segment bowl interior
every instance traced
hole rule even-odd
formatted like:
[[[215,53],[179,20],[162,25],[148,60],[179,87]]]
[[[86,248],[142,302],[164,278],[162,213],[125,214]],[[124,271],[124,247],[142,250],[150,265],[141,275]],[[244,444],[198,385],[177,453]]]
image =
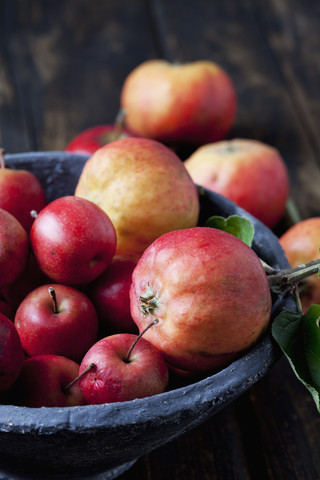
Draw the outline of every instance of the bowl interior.
[[[238,397],[263,376],[280,356],[280,352],[268,331],[254,347],[221,371],[195,382],[152,397],[121,403],[60,408],[44,408],[37,409],[0,404],[0,468],[16,469],[18,459],[24,474],[34,479],[46,472],[46,478],[77,478],[111,468],[134,459],[166,443],[203,422]],[[45,189],[48,202],[64,195],[73,194],[80,174],[87,157],[63,152],[40,152],[10,155],[6,156],[7,165],[12,168],[30,170],[38,177]],[[227,199],[204,189],[201,199],[200,224],[211,215],[227,216],[237,214],[250,218],[255,228],[253,248],[262,259],[275,268],[287,268],[288,263],[276,237],[267,227]],[[283,309],[296,311],[296,305],[292,296],[273,300],[272,318]]]

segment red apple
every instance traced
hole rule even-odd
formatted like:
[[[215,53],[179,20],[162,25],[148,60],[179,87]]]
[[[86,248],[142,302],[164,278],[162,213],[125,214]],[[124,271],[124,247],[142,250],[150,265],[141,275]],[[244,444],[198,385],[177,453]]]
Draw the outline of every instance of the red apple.
[[[289,228],[279,239],[280,243],[284,250],[290,265],[293,268],[298,266],[320,258],[319,248],[320,244],[320,217],[313,217],[301,221]],[[301,283],[300,296],[302,308],[305,313],[312,304],[320,304],[320,281],[316,274],[308,277]]]
[[[19,335],[14,325],[11,320],[1,313],[0,314],[0,393],[6,392],[15,382],[21,370],[24,359],[24,354]]]
[[[230,77],[220,66],[210,61],[199,61],[182,64],[172,64],[163,60],[148,60],[137,67],[126,77],[121,94],[121,106],[126,112],[125,122],[129,129],[141,136],[155,139],[165,143],[192,144],[198,145],[219,140],[227,135],[233,126],[237,105],[237,98],[234,85]]]
[[[14,318],[14,314],[13,310],[10,305],[5,298],[0,298],[0,313],[4,315],[9,319],[10,319],[12,322]]]
[[[131,313],[141,332],[153,318],[159,319],[158,323],[144,333],[144,338],[148,340],[162,352],[167,362],[175,368],[189,372],[206,371],[222,368],[237,356],[255,343],[266,329],[270,319],[271,305],[271,296],[266,275],[260,260],[253,250],[240,240],[232,235],[223,231],[206,227],[198,227],[163,234],[142,255],[133,273],[133,281],[130,291]]]
[[[89,348],[96,342],[98,330],[98,318],[93,304],[85,294],[70,286],[56,284],[40,286],[26,296],[19,306],[16,313],[14,323],[20,336],[23,348],[29,356],[44,354],[56,354],[70,358],[76,361],[80,361]]]
[[[85,401],[77,383],[67,388],[66,388],[79,373],[79,365],[71,359],[56,355],[39,355],[27,359],[24,363],[19,377],[11,393],[10,400],[14,405],[36,408],[41,407],[62,407],[84,405]]]
[[[159,351],[145,339],[132,334],[116,334],[102,339],[92,346],[83,359],[80,365],[79,375],[83,374],[79,381],[81,391],[88,404],[96,404],[126,401],[149,396],[164,392],[168,384],[168,370],[165,362]],[[139,339],[130,354],[129,351],[137,339]]]
[[[96,309],[98,315],[101,332],[106,334],[115,333],[138,333],[138,329],[131,316],[130,307],[129,292],[132,280],[132,274],[137,262],[129,258],[116,257],[109,267],[95,280],[88,286],[87,294],[92,301]]]
[[[153,140],[142,138],[128,138],[112,142],[98,150],[86,163],[81,174],[74,195],[93,201],[108,213],[115,228],[117,236],[117,256],[124,255],[139,256],[152,241],[163,233],[173,230],[195,226],[198,220],[199,210],[199,200],[197,190],[182,162],[172,150],[160,143]]]
[[[284,214],[289,193],[289,177],[285,162],[277,149],[258,141],[246,139],[235,139],[228,141],[223,141],[205,145],[196,150],[185,162],[185,166],[195,183],[223,195],[236,203],[271,228],[277,224]]]
[[[72,196],[65,196],[57,199],[46,206],[40,213],[35,220],[30,233],[31,246],[38,264],[42,271],[50,278],[57,283],[73,285],[80,285],[92,281],[102,273],[112,261],[116,247],[116,236],[114,227],[108,215],[100,208],[88,200]]]
[[[104,125],[99,125],[85,130],[78,135],[69,143],[65,149],[65,151],[80,154],[88,155],[92,155],[98,149],[114,140],[129,137],[135,135],[129,131],[129,129],[121,127],[120,130],[117,125],[109,124]]]
[[[4,163],[4,159],[2,158],[0,173],[0,207],[9,212],[15,217],[16,217],[28,233],[35,218],[29,213],[33,210],[38,212],[46,205],[46,199],[43,187],[38,179],[33,173],[21,169],[17,170],[6,168]]]
[[[6,287],[2,289],[1,293],[13,312],[15,313],[18,307],[27,294],[34,290],[41,285],[45,284],[50,283],[50,279],[42,272],[35,260],[32,252],[29,253],[27,264],[21,275],[12,283]]]
[[[29,240],[28,235],[18,220],[10,213],[5,210],[0,208],[0,243],[1,247],[0,252],[0,289],[14,282],[22,273],[26,266],[29,253]]]

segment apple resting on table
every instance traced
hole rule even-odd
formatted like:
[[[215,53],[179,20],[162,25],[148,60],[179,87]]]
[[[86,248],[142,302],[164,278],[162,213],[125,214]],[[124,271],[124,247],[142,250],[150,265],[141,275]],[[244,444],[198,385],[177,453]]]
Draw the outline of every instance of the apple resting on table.
[[[27,263],[29,252],[29,241],[28,234],[17,219],[10,213],[0,208],[0,243],[1,247],[0,252],[0,288],[6,287],[15,281],[22,273]]]
[[[67,357],[80,362],[87,351],[97,341],[98,329],[98,318],[93,304],[84,293],[70,286],[55,284],[42,285],[27,295],[18,308],[15,316],[14,323],[19,334],[24,351],[30,356],[45,354],[55,354]]]
[[[128,401],[137,398],[141,398],[164,392],[168,385],[168,368],[160,352],[149,342],[145,339],[132,334],[115,334],[102,339],[92,346],[83,359],[80,365],[79,373],[81,377],[79,381],[81,391],[88,404],[95,404]]]
[[[320,217],[313,217],[301,221],[289,228],[279,239],[280,243],[284,250],[290,266],[293,268],[320,258],[319,248],[320,242]],[[317,273],[304,279],[301,284],[300,295],[302,309],[304,314],[312,304],[320,304],[320,282]]]
[[[35,408],[44,407],[62,407],[84,405],[85,401],[77,383],[67,387],[79,373],[79,365],[74,361],[65,357],[57,355],[37,355],[24,361],[20,374],[9,395],[10,402],[15,405]]]
[[[72,196],[65,196],[52,201],[39,213],[32,226],[30,234],[31,246],[37,262],[40,268],[49,278],[57,283],[72,285],[79,285],[88,283],[98,277],[111,263],[116,249],[116,234],[112,222],[106,213],[95,204],[85,199]]]
[[[143,138],[128,138],[112,142],[98,150],[86,163],[81,174],[74,195],[90,200],[98,205],[108,214],[115,228],[117,237],[117,245],[116,256],[125,255],[139,256],[157,237],[166,232],[195,226],[198,220],[199,212],[199,200],[197,190],[183,163],[174,152],[159,142]]]
[[[126,77],[121,94],[121,106],[126,112],[125,122],[129,129],[141,136],[155,139],[165,143],[174,144],[189,144],[200,145],[222,139],[228,134],[233,125],[237,107],[237,97],[234,85],[229,75],[218,65],[210,61],[199,61],[182,64],[173,64],[163,60],[148,60],[137,67]]]
[[[0,393],[6,392],[15,382],[21,370],[24,359],[24,354],[19,335],[13,322],[0,312]]]
[[[128,129],[121,127],[121,130],[118,129],[116,125],[107,124],[105,125],[99,125],[85,130],[78,135],[66,146],[65,151],[78,154],[91,155],[97,150],[106,144],[118,139],[134,136]]]
[[[46,199],[44,190],[40,182],[34,174],[28,171],[11,169],[5,167],[4,158],[4,152],[2,151],[0,155],[2,155],[2,159],[0,171],[0,207],[9,212],[16,218],[17,218],[28,233],[35,218],[29,212],[34,211],[39,212],[46,204]]]
[[[274,227],[280,220],[284,214],[289,193],[289,177],[285,163],[278,150],[259,141],[246,139],[235,139],[228,141],[222,141],[205,145],[197,149],[185,162],[185,166],[195,183],[220,194],[230,199],[257,218],[270,228]]]
[[[133,280],[130,291],[131,313],[141,333],[153,318],[159,321],[145,332],[144,337],[160,350],[169,364],[186,372],[202,372],[222,368],[241,353],[254,344],[265,330],[270,320],[271,306],[271,295],[266,275],[259,258],[251,248],[234,236],[223,231],[207,227],[196,228],[170,232],[161,236],[144,252],[133,273]]]

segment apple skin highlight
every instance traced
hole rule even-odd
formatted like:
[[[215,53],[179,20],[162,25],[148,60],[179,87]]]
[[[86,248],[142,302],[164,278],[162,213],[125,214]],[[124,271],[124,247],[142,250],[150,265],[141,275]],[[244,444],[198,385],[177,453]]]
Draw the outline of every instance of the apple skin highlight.
[[[131,311],[132,316],[141,332],[154,317],[160,321],[143,335],[162,352],[167,362],[175,368],[191,372],[211,371],[222,367],[255,343],[269,325],[271,306],[271,296],[266,275],[259,259],[253,250],[231,234],[209,227],[195,227],[197,228],[171,232],[160,237],[143,254],[133,273],[133,280],[130,291]]]

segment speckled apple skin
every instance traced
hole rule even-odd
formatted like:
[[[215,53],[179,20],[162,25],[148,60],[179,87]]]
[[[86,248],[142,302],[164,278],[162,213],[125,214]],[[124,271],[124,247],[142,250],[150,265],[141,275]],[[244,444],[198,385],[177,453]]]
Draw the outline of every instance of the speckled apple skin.
[[[139,261],[133,273],[133,280],[130,291],[131,311],[132,316],[141,332],[154,317],[160,321],[143,335],[162,352],[168,362],[175,367],[190,371],[205,371],[226,365],[234,357],[257,341],[269,323],[271,308],[271,297],[266,275],[259,259],[252,249],[231,234],[208,227],[199,227],[168,233],[157,239],[145,252]],[[151,295],[155,295],[156,306],[146,311],[144,302],[141,297],[145,298]]]
[[[247,139],[234,139],[227,141],[222,141],[206,145],[199,148],[185,161],[185,165],[195,183],[225,196],[253,215],[270,228],[274,227],[280,220],[284,214],[289,193],[289,177],[286,165],[278,150],[259,141]]]
[[[39,286],[28,294],[20,304],[16,312],[14,322],[20,337],[24,349],[28,356],[33,356],[43,354],[53,354],[65,356],[79,363],[87,351],[97,340],[98,332],[98,318],[93,304],[84,293],[70,286],[52,283]],[[54,313],[53,302],[48,290],[51,286],[55,292],[58,312]]]
[[[100,476],[110,480],[116,478],[133,464],[136,459],[164,445],[207,420],[245,392],[267,373],[281,355],[269,331],[252,348],[224,369],[197,382],[156,395],[128,402],[72,407],[39,409],[0,405],[0,476],[28,480],[53,476],[60,479],[85,480],[91,477]],[[87,157],[63,152],[29,152],[21,154],[7,155],[7,161],[16,168],[26,168],[34,171],[45,187],[47,198],[51,200],[74,191],[79,175]],[[275,268],[288,268],[288,263],[275,235],[260,222],[226,198],[205,189],[200,198],[201,202],[200,220],[201,224],[210,216],[239,214],[250,219],[255,227],[253,247],[260,257]],[[292,294],[273,301],[272,317],[283,310],[298,311]]]
[[[117,237],[117,246],[116,255],[139,255],[158,237],[162,234],[172,230],[193,227],[197,224],[199,212],[199,200],[197,190],[183,163],[174,152],[159,142],[143,138],[127,138],[110,143],[98,150],[85,164],[75,190],[75,195],[92,201],[102,208],[109,216],[115,228]]]
[[[169,143],[186,143],[198,145],[223,139],[232,128],[237,109],[237,94],[233,83],[229,75],[216,63],[208,61],[199,61],[182,64],[173,64],[163,60],[149,60],[136,67],[127,77],[124,83],[121,94],[121,104],[126,113],[125,121],[127,126],[133,131],[140,135]]]
[[[40,268],[49,278],[57,283],[72,285],[79,285],[88,283],[96,278],[111,264],[116,248],[116,233],[111,221],[104,211],[89,201],[69,195],[57,199],[51,202],[39,213],[32,226],[30,234],[30,242],[36,261]]]
[[[136,339],[137,335],[124,333],[113,335],[103,338],[91,347],[82,360],[79,371],[80,375],[92,362],[95,366],[79,380],[81,390],[88,404],[97,404],[128,401],[162,393],[167,389],[169,376],[167,366],[160,352],[149,342],[145,338],[140,338],[132,350],[128,360],[126,360],[129,351]]]

